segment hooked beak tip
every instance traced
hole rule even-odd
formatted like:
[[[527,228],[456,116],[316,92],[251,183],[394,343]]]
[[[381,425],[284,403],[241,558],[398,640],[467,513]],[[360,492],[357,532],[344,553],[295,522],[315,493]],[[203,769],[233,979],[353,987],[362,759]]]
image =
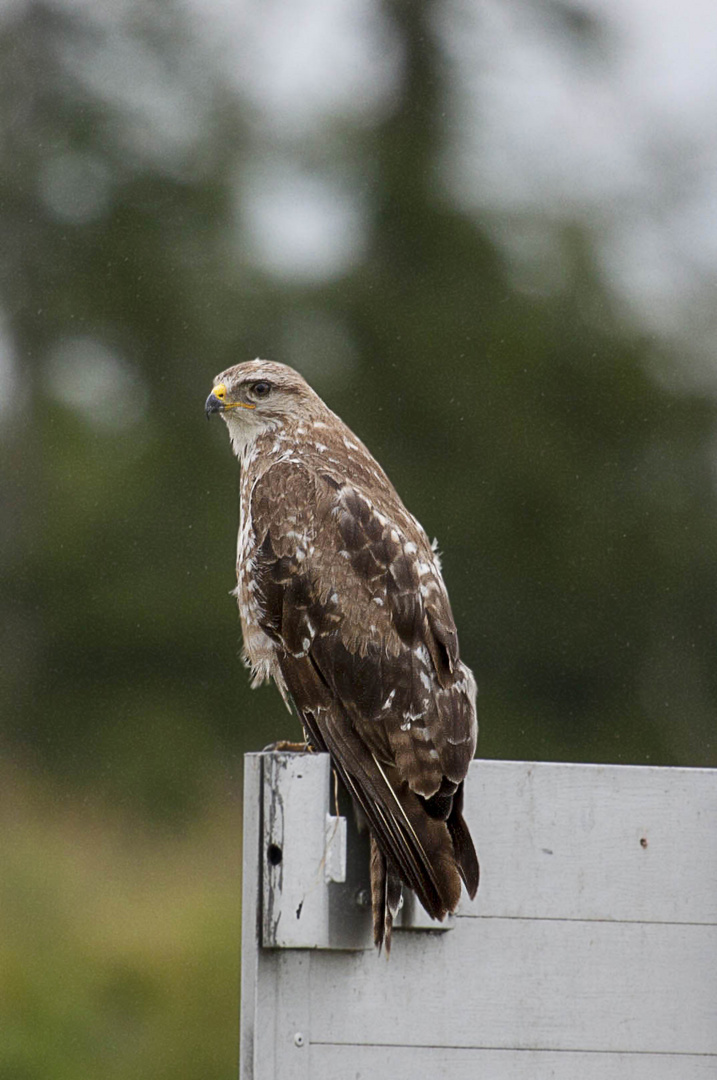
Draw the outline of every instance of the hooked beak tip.
[[[214,393],[210,393],[205,403],[205,414],[208,421],[215,412],[223,411],[224,407],[223,403],[216,397]]]

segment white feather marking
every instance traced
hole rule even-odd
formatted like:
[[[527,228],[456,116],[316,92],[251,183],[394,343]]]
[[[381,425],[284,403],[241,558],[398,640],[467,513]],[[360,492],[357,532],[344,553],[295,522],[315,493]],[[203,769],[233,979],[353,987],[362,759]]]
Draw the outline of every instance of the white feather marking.
[[[420,712],[417,713],[410,709],[403,712],[404,719],[407,723],[408,728],[415,721],[423,719],[424,713]],[[405,729],[402,724],[402,730],[406,730]]]

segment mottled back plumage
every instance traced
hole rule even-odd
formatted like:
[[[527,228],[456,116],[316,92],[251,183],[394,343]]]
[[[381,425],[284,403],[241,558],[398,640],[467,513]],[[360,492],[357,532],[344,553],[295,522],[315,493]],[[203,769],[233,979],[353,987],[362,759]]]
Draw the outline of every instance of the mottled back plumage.
[[[297,373],[284,365],[258,360],[232,367],[218,376],[205,408],[222,413],[241,467],[241,511],[237,559],[237,594],[247,662],[256,685],[273,676],[288,706],[293,701],[311,745],[327,752],[370,830],[374,940],[390,949],[392,922],[400,903],[402,882],[412,887],[428,913],[439,920],[457,907],[463,879],[470,895],[475,896],[479,870],[473,844],[462,816],[463,782],[476,746],[475,682],[459,656],[457,634],[436,551],[370,452]]]

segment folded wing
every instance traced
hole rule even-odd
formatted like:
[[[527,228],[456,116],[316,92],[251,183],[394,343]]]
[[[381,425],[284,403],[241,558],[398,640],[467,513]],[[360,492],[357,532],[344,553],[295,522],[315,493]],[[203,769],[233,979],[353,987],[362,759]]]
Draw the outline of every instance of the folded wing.
[[[252,574],[262,629],[274,644],[275,675],[291,696],[313,745],[330,753],[334,766],[367,822],[372,835],[372,883],[375,940],[390,946],[391,923],[399,902],[401,881],[413,888],[428,913],[438,920],[457,907],[462,879],[472,897],[478,886],[478,861],[462,812],[462,783],[476,748],[475,685],[469,669],[460,661],[455,626],[438,565],[425,535],[391,490],[373,503],[369,493],[326,471],[313,470],[293,461],[273,465],[257,482],[252,497],[252,520],[256,541]]]

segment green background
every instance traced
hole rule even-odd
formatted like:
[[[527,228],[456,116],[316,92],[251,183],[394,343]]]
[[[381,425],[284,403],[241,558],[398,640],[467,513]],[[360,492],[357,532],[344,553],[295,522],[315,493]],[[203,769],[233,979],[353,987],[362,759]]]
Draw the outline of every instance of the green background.
[[[9,1078],[226,1077],[236,1066],[242,754],[299,733],[273,688],[251,692],[239,658],[239,625],[233,598],[238,472],[223,425],[204,423],[203,404],[216,372],[257,355],[292,363],[367,444],[431,536],[438,537],[464,656],[479,682],[480,757],[714,767],[716,593],[715,396],[693,379],[685,347],[629,318],[599,258],[590,216],[579,208],[550,222],[537,205],[531,214],[560,248],[562,271],[539,259],[527,287],[506,252],[531,215],[468,212],[441,179],[452,135],[452,65],[444,31],[461,34],[449,6],[395,3],[371,8],[396,76],[378,105],[326,108],[310,130],[270,130],[261,110],[262,78],[247,96],[229,79],[191,10],[170,2],[92,10],[81,5],[18,2],[0,15],[0,336],[4,358],[0,417],[2,861],[0,880],[0,1073]],[[310,185],[322,176],[361,207],[355,247],[329,271],[283,272],[257,254],[244,194],[298,174]],[[525,7],[575,64],[610,60],[600,26],[568,5],[536,3]],[[290,218],[304,214],[299,183]]]

